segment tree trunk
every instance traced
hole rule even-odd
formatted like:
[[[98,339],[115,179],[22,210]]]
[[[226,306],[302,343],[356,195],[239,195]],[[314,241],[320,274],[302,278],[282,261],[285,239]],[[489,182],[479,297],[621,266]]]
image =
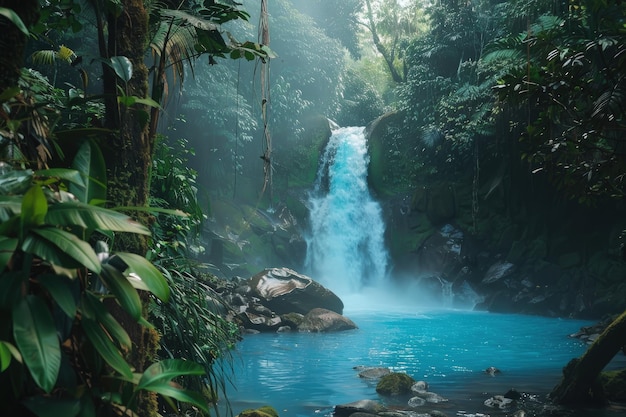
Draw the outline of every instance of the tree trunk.
[[[550,395],[553,401],[559,404],[575,404],[604,403],[606,399],[599,378],[601,371],[626,344],[626,311],[614,320],[580,358],[576,358],[569,362],[563,370],[563,377],[561,381],[553,390]]]
[[[106,126],[117,131],[102,146],[108,170],[108,198],[114,205],[145,207],[148,203],[150,183],[150,172],[154,139],[148,132],[149,112],[145,105],[135,104],[127,107],[114,99],[107,101]],[[109,58],[113,56],[124,56],[131,61],[133,67],[132,78],[126,84],[109,71],[109,77],[103,77],[104,91],[115,95],[119,86],[123,90],[125,95],[146,98],[148,91],[148,72],[144,62],[148,36],[148,15],[142,0],[122,0],[123,11],[117,16],[111,14],[107,15],[108,35],[107,53]],[[142,372],[154,360],[158,347],[158,336],[155,331],[144,327],[131,318],[115,305],[110,305],[112,312],[128,332],[134,344],[130,362],[137,372]],[[136,253],[143,256],[147,251],[147,238],[141,235],[117,235],[114,249]],[[139,399],[138,414],[143,417],[157,416],[158,407],[155,394],[143,392]],[[140,222],[148,224],[148,216],[141,212],[133,212],[133,217],[139,217]],[[145,305],[149,302],[147,294],[141,293]]]
[[[397,83],[403,83],[405,80],[394,65],[394,59],[393,54],[390,53],[383,44],[378,34],[375,23],[371,4],[370,0],[366,0],[365,4],[367,12],[368,24],[366,25],[370,32],[374,43],[378,51],[383,57],[392,77],[393,81]]]
[[[0,89],[0,93],[6,89],[17,85],[24,59],[24,54],[27,38],[25,34],[21,32],[15,24],[4,17],[0,16]],[[0,0],[0,7],[11,9],[19,16],[27,27],[32,26],[37,21],[39,12],[39,4],[37,0]]]

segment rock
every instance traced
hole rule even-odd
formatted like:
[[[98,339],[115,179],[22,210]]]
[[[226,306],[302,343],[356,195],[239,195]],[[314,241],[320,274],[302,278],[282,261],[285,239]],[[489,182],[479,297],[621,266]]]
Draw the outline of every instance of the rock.
[[[437,225],[441,224],[453,218],[456,211],[456,205],[454,192],[451,186],[445,182],[433,184],[429,190],[426,208],[426,214],[431,223]]]
[[[378,379],[382,377],[391,373],[391,372],[388,368],[380,367],[365,367],[359,371],[359,377],[366,379]]]
[[[297,328],[304,318],[304,315],[303,315],[299,313],[289,313],[280,316],[284,324],[289,326],[293,329]]]
[[[492,265],[487,271],[482,281],[483,284],[489,284],[497,281],[504,277],[510,275],[514,270],[514,264],[508,262],[502,261],[498,261]]]
[[[376,414],[380,417],[431,417],[430,413],[424,413],[418,412],[414,410],[408,410],[395,409],[386,411]]]
[[[295,313],[306,314],[314,308],[322,308],[342,314],[343,310],[343,303],[335,294],[307,276],[298,273],[288,268],[269,268],[255,275],[249,281],[252,294],[264,300],[264,304],[278,314]]]
[[[432,417],[448,417],[447,414],[444,413],[438,410],[430,410],[428,414]]]
[[[277,333],[282,333],[291,332],[292,330],[292,328],[291,327],[286,325],[287,326],[281,326],[277,329]]]
[[[501,373],[501,372],[498,368],[491,366],[487,368],[486,368],[484,372],[491,376],[495,376],[497,374]]]
[[[508,407],[513,401],[512,399],[504,397],[505,396],[500,395],[496,395],[484,401],[484,405],[491,408],[495,408],[504,409]]]
[[[269,330],[275,328],[280,325],[281,321],[280,317],[274,316],[261,315],[245,311],[244,315],[249,323],[248,324],[259,328],[259,330]]]
[[[416,381],[407,374],[394,372],[384,376],[381,378],[376,387],[376,392],[382,395],[394,396],[407,394],[411,392],[411,388]]]
[[[511,389],[505,393],[504,396],[506,398],[514,400],[519,400],[522,396],[522,394],[518,392],[518,391],[514,389]]]
[[[347,417],[352,415],[355,413],[362,413],[375,414],[387,410],[384,406],[378,402],[373,400],[368,400],[366,399],[358,401],[340,405],[336,405],[333,414],[336,417]]]
[[[423,392],[428,390],[428,383],[425,381],[417,381],[411,386],[411,390],[415,392]]]
[[[304,332],[320,332],[339,331],[356,329],[358,327],[352,320],[333,311],[321,308],[314,308],[304,316],[303,321],[298,326],[298,330]]]
[[[423,398],[426,402],[435,404],[443,402],[447,402],[448,400],[440,395],[433,392],[423,391],[417,391],[419,392],[415,392],[416,396]]]
[[[273,407],[269,406],[264,406],[257,409],[248,409],[241,412],[237,417],[277,417],[279,416],[277,412]]]
[[[426,403],[425,399],[422,398],[418,396],[416,396],[409,399],[408,404],[409,407],[418,407],[422,406]]]

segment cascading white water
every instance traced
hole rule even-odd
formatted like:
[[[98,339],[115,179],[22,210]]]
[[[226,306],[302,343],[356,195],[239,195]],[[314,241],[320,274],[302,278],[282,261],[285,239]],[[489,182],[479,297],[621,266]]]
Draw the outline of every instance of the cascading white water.
[[[307,244],[306,268],[309,274],[335,292],[342,295],[353,294],[368,286],[376,287],[384,278],[387,270],[388,256],[384,243],[384,226],[381,207],[372,197],[369,191],[367,181],[367,168],[369,161],[363,127],[349,127],[335,130],[324,152],[317,176],[316,184],[309,197],[310,221],[311,229]]]

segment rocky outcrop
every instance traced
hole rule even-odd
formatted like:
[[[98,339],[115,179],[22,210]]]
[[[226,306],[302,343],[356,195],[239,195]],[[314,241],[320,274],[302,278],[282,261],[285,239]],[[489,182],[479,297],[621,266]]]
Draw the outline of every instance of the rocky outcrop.
[[[343,311],[343,302],[333,293],[312,279],[289,268],[269,268],[255,275],[249,281],[252,295],[264,299],[264,304],[278,314],[296,313],[305,314],[315,308],[323,308],[341,315]]]
[[[286,332],[291,331],[314,332],[327,332],[354,329],[358,326],[348,318],[342,315],[343,303],[335,294],[311,278],[288,268],[268,268],[256,274],[251,279],[234,278],[230,280],[216,279],[212,286],[221,296],[227,305],[227,319],[236,323],[246,332]]]

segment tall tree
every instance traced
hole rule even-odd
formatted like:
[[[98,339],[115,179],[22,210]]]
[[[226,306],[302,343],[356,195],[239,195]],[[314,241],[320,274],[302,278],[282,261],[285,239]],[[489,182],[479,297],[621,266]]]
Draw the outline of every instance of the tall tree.
[[[416,2],[410,2],[406,5],[402,5],[398,0],[365,0],[365,16],[362,23],[371,35],[374,45],[383,58],[385,62],[393,80],[397,83],[403,83],[406,79],[408,69],[404,61],[405,57],[404,52],[410,39],[418,35],[423,26],[423,16]]]

